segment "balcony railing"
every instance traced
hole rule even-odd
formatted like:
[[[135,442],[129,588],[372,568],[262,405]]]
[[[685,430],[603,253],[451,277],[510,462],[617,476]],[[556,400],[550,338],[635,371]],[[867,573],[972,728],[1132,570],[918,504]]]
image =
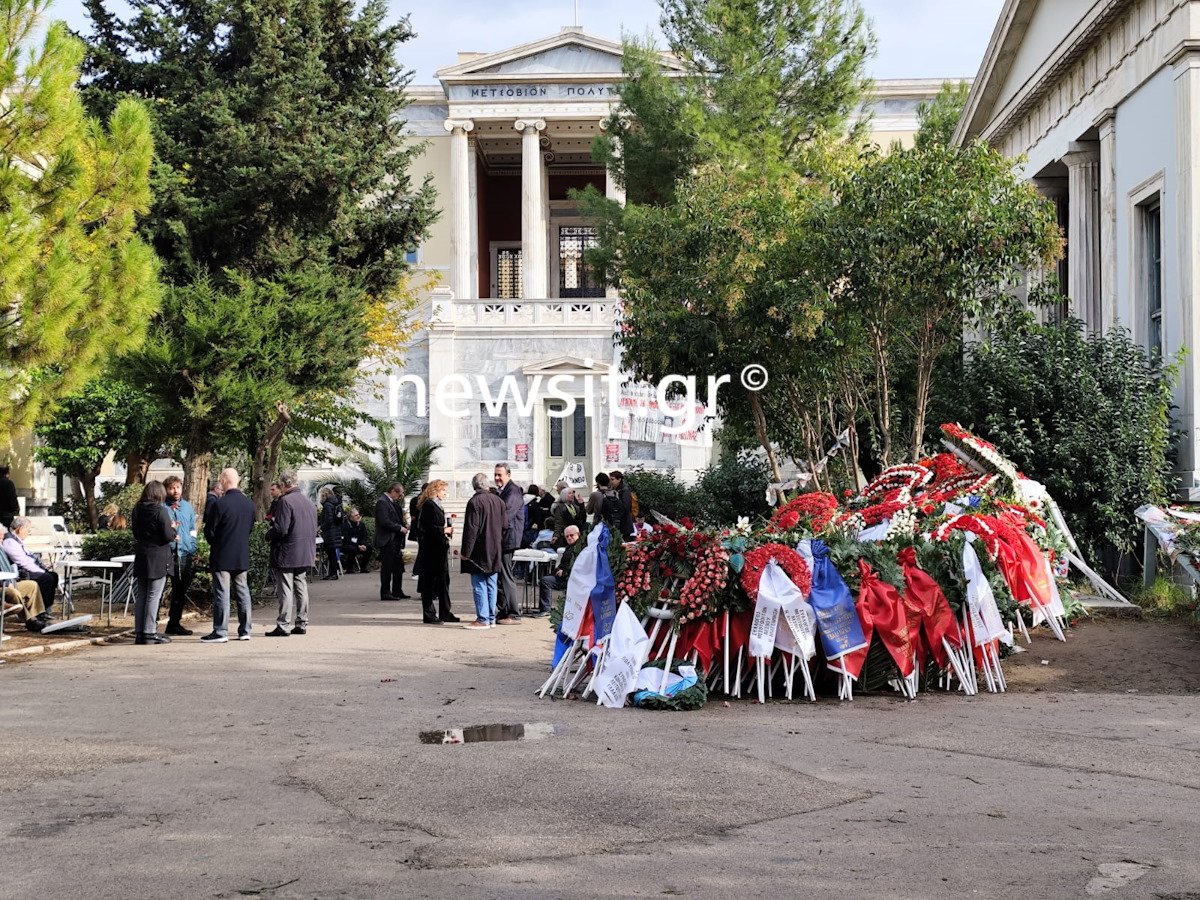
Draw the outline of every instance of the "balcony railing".
[[[611,328],[616,314],[616,301],[611,298],[594,298],[548,299],[464,299],[452,301],[453,320],[456,325],[513,326],[599,326]]]

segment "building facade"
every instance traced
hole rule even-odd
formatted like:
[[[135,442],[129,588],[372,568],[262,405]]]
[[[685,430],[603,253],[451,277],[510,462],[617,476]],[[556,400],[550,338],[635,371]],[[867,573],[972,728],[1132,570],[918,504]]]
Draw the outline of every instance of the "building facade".
[[[1096,332],[1122,325],[1152,353],[1168,359],[1200,345],[1200,245],[1200,2],[1189,0],[1007,0],[955,135],[960,143],[981,138],[1019,162],[1025,174],[1055,203],[1069,244],[1058,274],[1074,314]],[[1196,431],[1197,404],[1200,400],[1200,368],[1192,351],[1185,359],[1175,398],[1179,426],[1188,431],[1179,459],[1181,490],[1193,499],[1200,498],[1200,436]]]

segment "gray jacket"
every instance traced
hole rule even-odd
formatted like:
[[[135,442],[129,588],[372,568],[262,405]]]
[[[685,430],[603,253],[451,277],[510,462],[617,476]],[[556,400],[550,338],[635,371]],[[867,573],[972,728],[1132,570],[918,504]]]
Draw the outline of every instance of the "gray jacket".
[[[292,489],[279,498],[274,508],[274,515],[268,537],[272,544],[272,565],[281,569],[301,569],[311,567],[315,561],[316,538],[318,531],[316,511],[312,502],[299,489]]]

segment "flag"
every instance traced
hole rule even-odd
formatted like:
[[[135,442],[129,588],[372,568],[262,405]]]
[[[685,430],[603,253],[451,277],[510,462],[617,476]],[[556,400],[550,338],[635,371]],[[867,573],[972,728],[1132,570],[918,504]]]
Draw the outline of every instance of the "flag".
[[[626,695],[635,688],[640,670],[650,650],[650,640],[640,622],[627,603],[623,603],[617,611],[608,638],[608,645],[596,676],[595,689],[602,704],[610,708],[619,708],[624,706]]]

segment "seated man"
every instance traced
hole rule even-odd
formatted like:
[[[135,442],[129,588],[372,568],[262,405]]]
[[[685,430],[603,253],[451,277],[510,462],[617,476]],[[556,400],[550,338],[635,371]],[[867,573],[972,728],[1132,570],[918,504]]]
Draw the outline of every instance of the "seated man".
[[[566,588],[574,562],[585,545],[580,539],[580,531],[577,525],[568,525],[563,532],[566,543],[566,548],[554,574],[544,576],[539,580],[540,599],[539,610],[530,614],[534,617],[546,617],[552,609],[554,591]]]
[[[21,606],[27,627],[32,631],[39,631],[50,622],[50,617],[45,605],[37,582],[29,579],[4,582],[3,599],[5,609],[10,609],[14,604]],[[17,568],[0,548],[0,571],[16,573]],[[0,538],[6,534],[4,527],[0,524]]]
[[[369,566],[372,554],[372,541],[359,509],[351,508],[347,520],[342,529],[342,540],[344,567],[347,573],[354,571],[365,573],[369,571]]]
[[[14,564],[21,579],[36,581],[47,609],[52,606],[57,592],[59,577],[57,572],[47,571],[36,558],[27,551],[24,542],[31,530],[31,523],[27,517],[15,517],[11,527],[0,542],[0,546],[12,564]]]

